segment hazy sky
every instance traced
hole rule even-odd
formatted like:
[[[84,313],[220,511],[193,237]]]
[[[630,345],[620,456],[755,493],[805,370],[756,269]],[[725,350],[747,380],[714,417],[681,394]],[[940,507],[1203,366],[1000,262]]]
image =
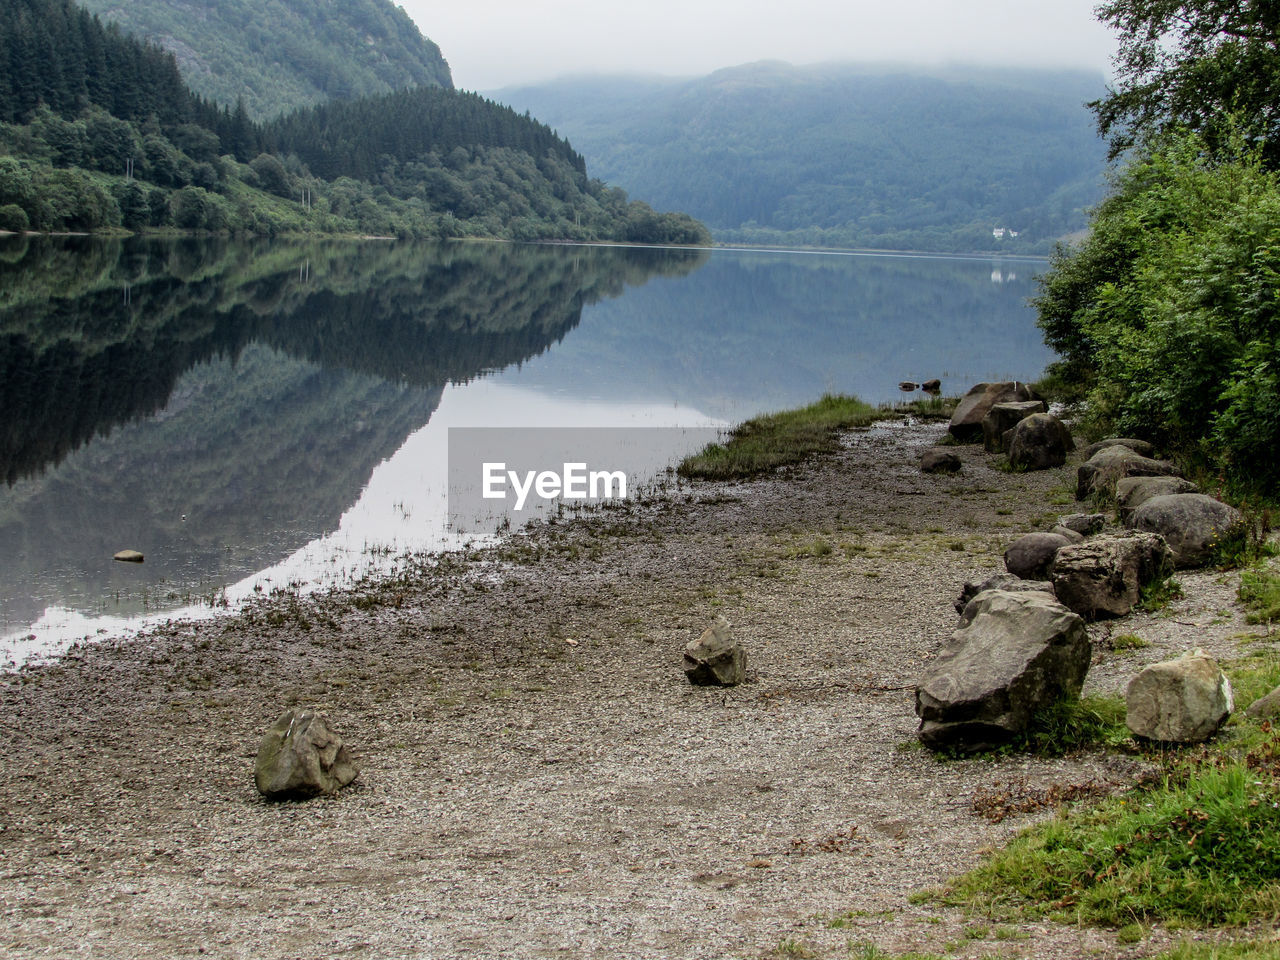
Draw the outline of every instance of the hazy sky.
[[[778,59],[800,64],[829,60],[893,60],[1085,67],[1106,70],[1115,45],[1112,35],[1092,17],[1096,0],[626,0],[468,0],[446,4],[423,0],[397,0],[443,52],[459,89],[484,90],[588,71],[641,72],[693,75],[760,59]]]

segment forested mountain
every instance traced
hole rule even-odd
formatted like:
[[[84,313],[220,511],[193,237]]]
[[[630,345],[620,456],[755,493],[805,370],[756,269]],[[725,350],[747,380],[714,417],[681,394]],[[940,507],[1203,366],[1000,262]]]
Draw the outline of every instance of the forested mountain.
[[[233,110],[193,93],[183,84],[173,55],[110,28],[68,0],[6,0],[0,7],[0,230],[78,230],[167,228],[255,233],[336,232],[429,237],[482,236],[524,240],[553,239],[705,243],[706,229],[683,214],[661,214],[588,176],[581,156],[545,125],[473,94],[429,86],[304,108],[265,124],[254,123],[241,103]]]
[[[730,68],[698,79],[580,76],[537,86],[505,89],[491,95],[519,111],[529,110],[572,141],[595,173],[652,203],[688,211],[711,227],[718,240],[945,250],[1047,251],[1055,237],[1084,228],[1085,210],[1101,197],[1105,151],[1084,102],[1103,93],[1103,77],[1092,73],[966,68],[942,69],[834,64],[800,67],[770,62]],[[992,231],[1000,227],[1019,233],[996,240]]]
[[[425,38],[404,10],[387,0],[81,0],[84,7],[133,34],[148,39],[174,54],[188,85],[201,96],[232,106],[242,98],[252,118],[264,119],[330,98],[349,99],[423,85],[453,87],[450,71],[436,44]]]

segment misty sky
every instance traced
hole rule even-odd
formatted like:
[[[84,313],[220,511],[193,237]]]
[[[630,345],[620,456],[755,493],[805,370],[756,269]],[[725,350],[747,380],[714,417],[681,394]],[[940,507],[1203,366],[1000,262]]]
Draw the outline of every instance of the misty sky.
[[[446,5],[424,0],[397,0],[443,52],[459,89],[487,90],[581,72],[640,72],[693,75],[760,59],[778,59],[800,64],[829,60],[875,60],[1087,67],[1106,72],[1115,44],[1112,34],[1092,17],[1096,0],[770,0],[520,0],[472,0]]]

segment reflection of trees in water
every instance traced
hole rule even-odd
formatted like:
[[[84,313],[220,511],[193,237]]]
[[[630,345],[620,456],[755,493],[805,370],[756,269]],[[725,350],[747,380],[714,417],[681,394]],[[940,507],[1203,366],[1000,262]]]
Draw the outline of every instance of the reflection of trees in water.
[[[0,471],[9,484],[59,461],[95,435],[164,408],[179,377],[198,363],[217,356],[236,358],[252,342],[266,342],[289,356],[423,387],[437,387],[519,362],[546,349],[577,324],[583,305],[615,295],[655,274],[693,271],[706,255],[687,251],[535,246],[490,243],[406,244],[320,242],[303,244],[243,243],[228,241],[109,241],[20,238],[0,245],[0,406],[6,413],[0,432]]]

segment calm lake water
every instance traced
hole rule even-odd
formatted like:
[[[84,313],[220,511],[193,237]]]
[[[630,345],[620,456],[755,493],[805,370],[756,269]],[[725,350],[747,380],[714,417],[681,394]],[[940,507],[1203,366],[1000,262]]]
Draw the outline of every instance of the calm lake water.
[[[276,587],[312,588],[384,569],[406,551],[448,548],[467,536],[445,524],[447,433],[457,426],[689,426],[734,423],[759,412],[808,403],[826,391],[849,392],[875,402],[899,399],[898,381],[940,377],[948,394],[989,379],[1035,379],[1051,358],[1026,304],[1043,263],[1035,261],[743,251],[692,251],[482,243],[117,241],[10,238],[0,248],[0,669],[59,650],[76,639],[126,631],[159,617],[198,614]],[[141,566],[111,561],[125,547],[145,552]]]

